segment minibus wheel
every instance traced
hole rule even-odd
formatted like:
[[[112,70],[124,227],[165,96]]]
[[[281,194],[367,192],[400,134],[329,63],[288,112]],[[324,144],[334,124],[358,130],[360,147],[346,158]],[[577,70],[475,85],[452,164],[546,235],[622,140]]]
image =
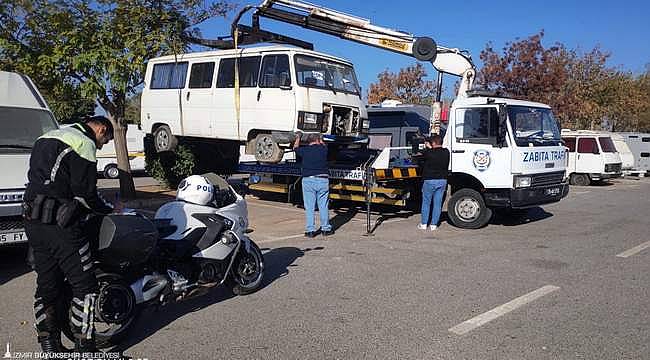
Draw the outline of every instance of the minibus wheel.
[[[155,148],[157,152],[173,151],[176,147],[178,143],[177,139],[172,133],[170,129],[167,125],[161,125],[154,131],[153,135]]]
[[[277,163],[281,161],[283,156],[283,151],[276,142],[273,138],[271,134],[257,134],[255,141],[255,156],[257,161],[271,163]]]
[[[580,186],[586,186],[590,185],[590,179],[588,175],[586,174],[572,174],[570,178],[570,184]]]

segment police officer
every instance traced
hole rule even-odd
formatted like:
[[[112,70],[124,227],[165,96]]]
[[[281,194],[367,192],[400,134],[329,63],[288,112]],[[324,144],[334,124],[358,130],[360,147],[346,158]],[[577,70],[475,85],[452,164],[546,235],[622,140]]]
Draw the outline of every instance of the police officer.
[[[82,221],[88,214],[103,215],[113,211],[112,205],[103,200],[97,191],[96,150],[101,148],[113,138],[113,128],[111,122],[104,116],[94,116],[71,126],[51,131],[38,138],[32,149],[24,207],[25,228],[29,244],[33,250],[34,266],[37,276],[34,310],[37,338],[44,352],[61,352],[65,350],[61,344],[60,328],[56,319],[68,317],[75,337],[75,351],[84,352],[96,351],[94,340],[94,311],[97,288],[97,282],[93,270],[93,262],[89,240],[82,227]],[[64,279],[71,285],[73,297],[69,314],[57,314],[56,304],[62,293]]]

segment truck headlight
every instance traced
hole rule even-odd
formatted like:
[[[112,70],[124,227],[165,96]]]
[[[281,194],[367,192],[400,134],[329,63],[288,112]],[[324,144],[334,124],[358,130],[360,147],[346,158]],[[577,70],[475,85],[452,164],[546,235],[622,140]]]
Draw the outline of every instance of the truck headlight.
[[[313,131],[321,131],[324,119],[324,115],[322,114],[300,111],[299,110],[298,117],[298,128],[302,130]]]
[[[530,176],[518,176],[514,178],[514,188],[530,187],[532,182],[532,180]]]
[[[316,124],[318,120],[318,118],[317,114],[311,113],[305,113],[304,116],[304,124]]]
[[[363,129],[369,129],[370,125],[370,121],[367,119],[363,119],[362,126]]]

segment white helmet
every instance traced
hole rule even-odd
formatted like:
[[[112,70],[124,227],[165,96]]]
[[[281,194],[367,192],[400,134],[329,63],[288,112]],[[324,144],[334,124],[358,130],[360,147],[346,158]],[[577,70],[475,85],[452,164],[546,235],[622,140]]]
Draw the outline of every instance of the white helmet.
[[[181,181],[178,187],[176,199],[178,200],[200,205],[207,205],[213,198],[213,186],[205,177],[198,175],[191,175]]]

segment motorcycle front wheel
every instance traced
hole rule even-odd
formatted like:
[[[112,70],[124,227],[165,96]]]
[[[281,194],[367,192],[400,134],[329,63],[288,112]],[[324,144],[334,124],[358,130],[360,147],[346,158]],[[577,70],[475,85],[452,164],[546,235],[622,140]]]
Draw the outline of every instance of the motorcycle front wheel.
[[[250,245],[250,251],[246,251],[245,248],[237,254],[231,273],[231,282],[232,292],[237,295],[248,295],[258,290],[262,283],[264,266],[262,253],[258,246],[251,240]]]
[[[95,306],[95,343],[98,348],[106,348],[117,345],[126,335],[135,322],[140,313],[141,308],[136,304],[134,295],[128,284],[125,283],[120,275],[114,274],[101,273],[97,275],[99,290]],[[68,318],[68,314],[72,297],[71,288],[66,291],[65,301],[59,306],[65,310],[59,312],[59,321],[61,329],[67,338],[74,342],[74,335]]]

